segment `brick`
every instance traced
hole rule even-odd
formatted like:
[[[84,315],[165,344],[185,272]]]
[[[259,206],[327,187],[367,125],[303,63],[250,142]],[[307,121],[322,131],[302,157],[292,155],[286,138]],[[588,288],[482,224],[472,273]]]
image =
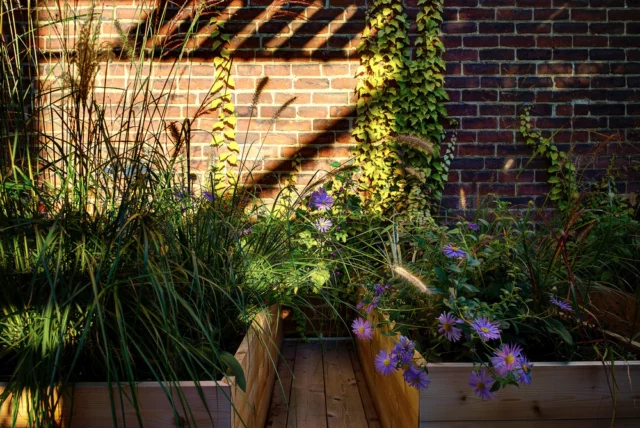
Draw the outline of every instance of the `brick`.
[[[604,36],[574,36],[574,47],[607,47],[609,43],[608,37]]]
[[[522,77],[518,79],[518,87],[523,88],[539,88],[552,87],[553,83],[552,79],[547,77]]]
[[[446,51],[443,55],[443,59],[446,61],[473,61],[478,59],[478,51],[471,49],[452,49]]]
[[[613,48],[614,47],[620,47],[624,48],[634,46],[632,47],[636,47],[640,46],[640,36],[610,36],[609,39],[609,46]]]
[[[494,8],[477,8],[463,8],[459,9],[458,14],[458,19],[461,21],[469,21],[490,20],[494,19],[496,13]]]
[[[505,23],[489,22],[481,22],[479,25],[479,32],[485,34],[498,34],[513,33],[514,31],[515,25],[512,23],[503,22]]]
[[[537,73],[543,75],[548,74],[552,75],[565,74],[570,74],[573,72],[573,68],[572,64],[562,63],[552,63],[550,64],[539,64],[537,68]]]
[[[590,85],[591,79],[588,77],[555,77],[554,81],[557,88],[588,88]]]
[[[445,86],[448,88],[479,88],[479,77],[446,77]]]
[[[332,79],[331,80],[331,88],[334,89],[355,89],[355,87],[357,83],[357,79],[353,78],[334,78]]]
[[[531,74],[535,73],[536,69],[536,65],[532,63],[515,62],[517,63],[505,64],[501,64],[501,74],[506,75],[518,75]]]
[[[497,64],[464,64],[463,67],[464,74],[473,76],[478,75],[482,75],[499,74],[500,66]]]
[[[550,23],[517,23],[516,26],[516,32],[519,34],[547,34],[551,32],[552,26]]]
[[[519,7],[526,7],[539,8],[550,7],[551,5],[551,0],[517,0],[515,4]]]
[[[517,60],[551,60],[552,56],[552,49],[517,49]]]
[[[625,60],[625,53],[623,49],[591,49],[589,52],[589,60]]]
[[[518,48],[530,47],[534,47],[536,43],[534,36],[506,36],[502,35],[504,36],[500,36],[500,45],[503,47],[514,47]]]
[[[482,77],[481,82],[481,88],[515,88],[517,83],[516,78],[510,77]]]
[[[454,34],[475,33],[477,29],[476,23],[471,22],[458,22],[456,23],[443,23],[441,27],[442,32],[446,34]]]
[[[305,78],[301,78],[303,79],[298,79],[294,81],[294,89],[327,89],[330,87],[330,83],[328,79],[321,79]]]
[[[530,9],[525,9],[517,8],[513,9],[505,8],[501,8],[497,10],[496,20],[505,21],[522,21],[531,20],[533,17],[533,11]]]
[[[494,118],[462,118],[462,129],[493,129],[497,128],[497,120]]]
[[[607,11],[600,9],[571,9],[571,21],[606,21],[607,15]]]
[[[609,21],[640,21],[640,10],[636,7],[637,8],[622,10],[610,10],[608,13],[608,17]]]
[[[500,91],[500,102],[514,102],[518,103],[529,102],[533,102],[535,99],[535,92],[531,91],[517,90],[513,91]]]
[[[495,60],[513,60],[515,56],[515,52],[514,49],[481,49],[479,55],[479,59],[484,61],[484,60],[488,61]]]
[[[328,107],[312,106],[314,107],[308,106],[300,106],[297,111],[298,116],[304,118],[326,118],[328,114]]]
[[[625,28],[623,24],[619,23],[589,23],[589,32],[592,34],[622,34],[625,32]]]
[[[610,64],[611,69],[611,73],[616,74],[640,74],[640,62],[629,62],[625,63]]]
[[[542,48],[552,48],[573,47],[573,38],[570,36],[537,36],[537,47]]]
[[[575,65],[575,73],[579,75],[585,74],[589,75],[596,74],[609,74],[610,65],[607,63],[594,63],[590,62],[588,63],[579,63]]]
[[[594,88],[604,88],[625,87],[625,77],[601,77],[597,76],[592,78],[591,85]]]
[[[487,105],[480,105],[480,116],[509,116],[515,114],[515,105],[505,104],[491,104]]]
[[[558,49],[553,51],[553,61],[581,61],[589,59],[589,51],[586,49]]]
[[[492,145],[482,145],[458,144],[456,148],[456,156],[493,156],[495,153],[495,147]],[[488,133],[490,131],[479,131],[478,134],[484,133]]]
[[[553,22],[553,30],[554,34],[584,34],[588,33],[588,23],[568,22]]]
[[[498,92],[490,90],[468,90],[462,92],[462,101],[496,101],[498,98]]]
[[[594,115],[602,116],[623,115],[625,114],[625,105],[621,104],[596,104],[590,106],[590,113]],[[633,114],[630,111],[629,114]]]
[[[462,40],[463,45],[466,47],[499,47],[499,40],[500,40],[498,36],[465,36]]]
[[[534,12],[534,19],[538,21],[554,21],[567,20],[570,18],[570,14],[569,9],[535,9]]]
[[[463,38],[459,36],[441,36],[440,38],[446,49],[458,48],[462,46],[462,44]]]
[[[590,0],[590,6],[593,7],[624,7],[625,5],[625,0]]]
[[[447,107],[447,111],[449,115],[454,117],[459,116],[473,116],[477,115],[478,106],[471,104],[462,104],[448,103],[446,107]]]

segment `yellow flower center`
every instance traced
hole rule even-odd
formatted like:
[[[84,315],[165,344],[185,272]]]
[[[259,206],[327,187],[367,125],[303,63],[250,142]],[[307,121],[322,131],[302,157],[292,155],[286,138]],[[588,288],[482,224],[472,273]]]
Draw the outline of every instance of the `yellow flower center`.
[[[481,327],[481,329],[480,330],[485,333],[488,333],[489,331],[490,330],[486,327]]]
[[[384,359],[383,362],[383,363],[385,366],[389,366],[390,364],[390,359],[386,358],[388,359]]]
[[[365,330],[364,327],[360,327],[359,326],[358,331],[360,334],[364,334]]]
[[[485,385],[484,382],[477,382],[476,386],[478,390],[483,390],[485,389]]]
[[[524,373],[528,373],[529,369],[526,365],[522,365],[522,369]]]
[[[456,245],[452,245],[451,248],[453,251],[458,251],[459,249],[460,248]]]
[[[515,362],[515,358],[512,354],[508,354],[505,358],[505,361],[507,365],[510,365],[514,363]]]
[[[452,328],[451,324],[447,323],[445,323],[444,325],[443,323],[443,328],[446,332],[450,332]]]

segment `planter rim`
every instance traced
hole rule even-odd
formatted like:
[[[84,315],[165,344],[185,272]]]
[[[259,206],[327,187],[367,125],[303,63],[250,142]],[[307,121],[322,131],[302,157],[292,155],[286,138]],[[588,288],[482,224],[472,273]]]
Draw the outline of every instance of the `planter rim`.
[[[598,361],[587,361],[565,362],[558,362],[550,361],[542,362],[532,361],[533,367],[581,367],[598,365],[596,366],[602,366],[604,362]],[[435,363],[437,362],[429,362],[427,367],[459,368],[466,367],[473,367],[475,363],[467,362],[457,363],[451,362]],[[614,361],[615,366],[640,366],[640,360],[633,360],[631,361]],[[609,361],[606,366],[610,366]]]

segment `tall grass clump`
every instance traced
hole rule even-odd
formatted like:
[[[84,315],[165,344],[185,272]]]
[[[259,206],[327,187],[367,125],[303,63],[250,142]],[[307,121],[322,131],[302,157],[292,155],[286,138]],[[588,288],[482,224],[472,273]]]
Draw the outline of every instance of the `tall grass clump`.
[[[166,119],[180,65],[188,59],[201,21],[214,13],[213,4],[201,3],[192,8],[188,24],[173,22],[167,4],[127,35],[116,22],[121,38],[119,45],[106,45],[100,41],[98,9],[77,16],[65,3],[49,4],[50,16],[63,16],[37,28],[33,3],[1,2],[0,21],[2,25],[0,131],[0,381],[7,382],[0,403],[10,405],[14,425],[17,421],[20,401],[30,426],[57,426],[61,397],[70,392],[69,386],[78,381],[105,381],[121,392],[110,397],[115,424],[118,402],[131,402],[136,409],[136,423],[142,425],[134,383],[145,379],[166,382],[216,380],[239,369],[229,358],[256,314],[273,303],[306,304],[307,299],[296,291],[317,280],[318,255],[315,250],[299,251],[294,240],[304,223],[290,221],[305,193],[287,192],[288,203],[275,210],[258,201],[255,189],[236,182],[220,193],[213,172],[201,189],[194,185],[188,160],[192,128],[217,95],[213,90],[189,118],[180,123]],[[100,84],[97,75],[108,73],[110,63],[129,70],[124,88],[109,87],[107,77]],[[54,53],[38,49],[39,31],[54,35],[61,47]],[[171,70],[160,83],[149,76],[160,62]],[[161,28],[180,27],[178,36],[161,36]],[[169,399],[177,416],[182,405]],[[210,86],[215,89],[221,76],[214,76]],[[189,412],[181,412],[192,426]],[[128,397],[121,386],[131,386]]]

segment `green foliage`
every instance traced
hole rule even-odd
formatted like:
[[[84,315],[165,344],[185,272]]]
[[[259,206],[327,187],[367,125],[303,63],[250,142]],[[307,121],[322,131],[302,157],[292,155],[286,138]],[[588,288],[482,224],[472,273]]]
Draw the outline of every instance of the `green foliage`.
[[[361,57],[361,66],[358,73],[359,80],[356,89],[358,95],[356,123],[353,134],[359,142],[356,152],[356,162],[361,168],[361,189],[367,193],[367,209],[381,214],[390,210],[406,211],[419,222],[427,217],[434,200],[438,199],[445,182],[452,155],[451,149],[444,159],[440,159],[440,142],[444,135],[443,121],[447,116],[443,103],[448,98],[443,86],[444,61],[440,58],[444,48],[438,37],[443,2],[436,0],[421,0],[418,4],[420,8],[416,23],[418,36],[413,52],[409,45],[408,32],[409,26],[403,3],[392,0],[377,0],[370,3],[367,18],[367,24],[359,50]],[[415,137],[432,147],[427,151],[408,146],[396,137],[404,134]]]
[[[496,202],[479,210],[475,222],[480,228],[476,232],[462,219],[437,226],[417,227],[399,224],[388,246],[395,266],[401,265],[410,274],[404,274],[396,268],[392,298],[385,302],[386,311],[401,331],[421,344],[421,352],[430,361],[483,360],[475,346],[458,346],[438,335],[436,317],[445,310],[466,321],[484,317],[497,321],[503,331],[502,343],[518,343],[535,360],[589,360],[595,358],[609,346],[622,352],[624,343],[599,343],[598,339],[609,326],[591,299],[594,293],[610,290],[614,293],[628,293],[638,295],[637,278],[640,272],[634,261],[640,259],[639,223],[628,215],[622,215],[614,209],[608,211],[571,208],[568,214],[558,216],[543,225],[533,220],[533,211],[521,214],[511,211],[507,204]],[[464,251],[464,257],[447,257],[443,250],[448,244]],[[574,311],[564,312],[550,301],[551,296],[571,304]],[[425,285],[426,294],[413,277]]]
[[[560,210],[565,210],[573,204],[579,197],[577,182],[577,170],[572,161],[571,154],[559,150],[557,146],[553,143],[553,136],[547,138],[543,137],[541,132],[532,130],[530,118],[530,109],[526,109],[520,117],[520,130],[521,134],[525,139],[527,145],[531,146],[535,149],[534,158],[539,155],[544,157],[549,161],[550,165],[548,169],[549,175],[548,182],[551,186],[549,197],[551,201],[555,202]]]

